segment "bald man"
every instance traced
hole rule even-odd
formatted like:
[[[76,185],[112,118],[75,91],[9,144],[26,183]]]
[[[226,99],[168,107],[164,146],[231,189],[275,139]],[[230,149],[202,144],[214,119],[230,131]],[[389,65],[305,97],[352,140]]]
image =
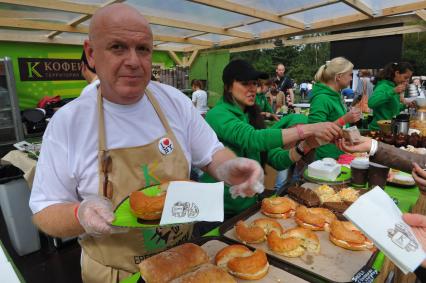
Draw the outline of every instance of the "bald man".
[[[84,282],[117,282],[138,271],[138,264],[146,257],[188,240],[192,233],[192,225],[181,225],[170,227],[158,227],[154,229],[125,229],[110,225],[115,217],[113,211],[132,192],[142,188],[169,181],[189,179],[190,165],[200,168],[209,174],[232,185],[237,194],[250,196],[263,190],[263,172],[259,164],[252,160],[237,158],[219,142],[215,134],[193,106],[190,100],[175,88],[155,82],[150,82],[153,45],[153,37],[149,24],[138,11],[124,4],[115,4],[99,9],[93,16],[89,29],[89,39],[84,42],[84,48],[89,64],[96,69],[100,81],[87,86],[80,97],[60,109],[51,120],[43,138],[43,143],[31,194],[30,203],[36,225],[47,234],[59,237],[81,236],[79,241],[82,247],[82,277]]]
[[[292,105],[294,102],[293,82],[289,77],[285,75],[285,71],[286,71],[284,64],[280,63],[276,65],[276,78],[277,86],[278,90],[283,92],[286,98],[286,101],[288,105]]]

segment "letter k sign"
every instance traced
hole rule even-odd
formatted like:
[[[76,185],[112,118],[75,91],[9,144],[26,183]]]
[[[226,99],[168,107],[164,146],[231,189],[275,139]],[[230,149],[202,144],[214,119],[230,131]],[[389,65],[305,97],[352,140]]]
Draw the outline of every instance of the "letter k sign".
[[[36,77],[41,78],[42,78],[42,75],[35,69],[38,64],[39,66],[40,62],[27,62],[28,70],[28,74],[29,78],[33,78],[33,73]]]

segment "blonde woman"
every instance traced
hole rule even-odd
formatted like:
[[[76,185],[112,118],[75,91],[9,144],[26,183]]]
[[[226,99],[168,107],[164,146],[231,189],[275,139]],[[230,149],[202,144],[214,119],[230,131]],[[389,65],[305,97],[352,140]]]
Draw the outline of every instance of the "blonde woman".
[[[361,113],[359,109],[354,108],[348,113],[341,94],[341,90],[348,87],[352,79],[353,63],[342,57],[336,57],[319,68],[315,76],[316,83],[313,87],[310,109],[310,113],[308,119],[309,123],[326,122],[334,122],[342,127],[348,124],[357,122],[360,118]],[[316,149],[316,158],[321,159],[325,157],[329,157],[337,159],[343,152],[337,148],[334,144],[327,144]]]

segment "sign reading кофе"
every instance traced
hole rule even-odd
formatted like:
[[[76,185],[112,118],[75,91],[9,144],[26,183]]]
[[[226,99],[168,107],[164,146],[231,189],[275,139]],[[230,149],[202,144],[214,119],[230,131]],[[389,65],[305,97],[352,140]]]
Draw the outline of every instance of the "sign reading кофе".
[[[37,58],[18,58],[19,68],[20,77],[21,81],[45,81],[68,80],[84,80],[81,74],[81,60],[77,59],[59,59]]]

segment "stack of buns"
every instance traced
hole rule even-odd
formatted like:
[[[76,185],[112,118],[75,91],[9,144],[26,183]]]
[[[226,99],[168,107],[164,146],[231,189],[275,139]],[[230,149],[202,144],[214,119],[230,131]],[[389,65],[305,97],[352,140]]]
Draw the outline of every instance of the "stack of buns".
[[[139,265],[141,276],[145,281],[147,283],[183,282],[195,282],[199,283],[210,282],[236,282],[235,279],[223,270],[209,263],[209,258],[206,252],[199,246],[191,243],[186,243],[155,255],[141,262]]]

